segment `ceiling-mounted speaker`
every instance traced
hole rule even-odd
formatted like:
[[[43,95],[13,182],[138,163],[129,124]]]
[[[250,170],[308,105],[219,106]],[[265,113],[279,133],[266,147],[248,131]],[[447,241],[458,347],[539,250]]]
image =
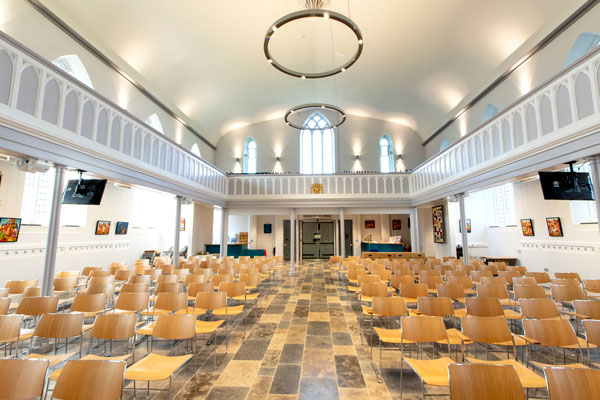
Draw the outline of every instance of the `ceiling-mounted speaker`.
[[[16,165],[21,171],[33,173],[46,173],[50,169],[52,165],[50,163],[38,160],[34,158],[30,158],[28,159],[24,158],[20,158],[16,160]]]

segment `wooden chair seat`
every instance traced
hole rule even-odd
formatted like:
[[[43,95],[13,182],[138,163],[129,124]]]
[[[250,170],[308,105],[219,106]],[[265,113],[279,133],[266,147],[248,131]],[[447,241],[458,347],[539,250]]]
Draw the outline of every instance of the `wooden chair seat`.
[[[28,355],[24,358],[29,359],[42,359],[50,361],[50,367],[53,367],[61,363],[66,361],[80,352],[71,352],[69,353],[57,355],[41,354],[34,353]]]
[[[166,380],[171,376],[181,367],[192,358],[193,354],[180,356],[165,356],[154,353],[150,353],[145,357],[128,368],[126,370],[124,379],[140,381],[155,381]]]
[[[466,308],[462,308],[458,309],[454,309],[454,315],[456,318],[460,318],[467,315],[466,312]]]
[[[13,342],[22,341],[30,339],[33,335],[34,331],[34,329],[20,329],[20,332],[18,337],[16,337],[8,339],[3,339],[2,342],[5,343],[9,343]]]
[[[501,305],[504,306],[514,306],[515,304],[515,303],[512,299],[508,298],[501,298],[503,299],[499,299]]]
[[[245,293],[247,294],[233,297],[234,300],[239,301],[250,301],[255,300],[259,297],[259,293]]]
[[[164,314],[168,314],[174,311],[170,310],[167,310],[157,309],[154,307],[152,307],[147,310],[142,311],[140,315],[148,316]],[[176,313],[178,313],[182,312],[183,314],[187,314],[187,308],[183,308],[183,309],[177,311]]]
[[[472,342],[471,340],[464,338],[460,331],[454,328],[449,328],[451,329],[447,329],[448,341],[444,340],[437,341],[436,343],[444,345],[449,343],[450,345],[454,345],[471,344]]]
[[[191,307],[190,306],[188,310],[184,309],[180,310],[174,313],[178,315],[189,314],[197,315],[197,316],[205,314],[207,311],[206,309]]]
[[[388,343],[394,344],[409,343],[415,343],[406,340],[402,341],[401,334],[401,329],[387,329],[376,327],[374,327],[374,330],[377,334],[382,343]]]
[[[132,357],[132,355],[130,354],[121,356],[107,357],[100,356],[92,354],[89,354],[79,359],[82,360],[106,360],[123,361],[127,361],[128,359]],[[62,372],[63,368],[59,368],[52,372],[49,377],[52,380],[57,380]]]
[[[155,325],[155,322],[152,322],[148,324],[143,326],[142,327],[137,329],[136,332],[139,335],[144,335],[148,336],[152,335],[152,332]]]
[[[542,370],[547,367],[551,368],[554,367],[558,367],[577,368],[588,369],[589,367],[583,364],[579,363],[566,364],[562,365],[549,364],[536,361],[530,361],[529,363],[537,368],[541,369]]]
[[[433,360],[421,360],[405,357],[404,360],[415,372],[422,380],[425,384],[435,386],[449,386],[448,365],[456,363],[449,358],[445,357]]]
[[[359,292],[360,290],[360,288],[356,286],[348,286],[348,291],[353,292]]]
[[[546,388],[546,383],[545,378],[537,374],[519,362],[513,359],[493,361],[484,360],[480,360],[475,358],[470,357],[466,357],[467,361],[474,364],[480,363],[481,364],[493,364],[512,365],[516,370],[523,388]]]
[[[419,301],[415,298],[410,298],[404,297],[406,303],[409,304],[415,304]]]
[[[137,312],[135,311],[126,310],[120,309],[113,309],[112,313],[115,314],[134,314]]]
[[[213,315],[218,316],[232,316],[241,314],[243,311],[244,305],[238,305],[240,306],[235,306],[231,307],[221,308],[213,310]]]
[[[522,317],[520,313],[514,310],[510,309],[505,309],[504,311],[504,315],[506,319],[513,320],[520,320]]]
[[[196,321],[196,334],[205,334],[212,333],[218,329],[225,321],[223,320],[219,320],[215,321]]]
[[[86,332],[92,329],[93,328],[93,324],[84,324],[82,327],[82,332]]]

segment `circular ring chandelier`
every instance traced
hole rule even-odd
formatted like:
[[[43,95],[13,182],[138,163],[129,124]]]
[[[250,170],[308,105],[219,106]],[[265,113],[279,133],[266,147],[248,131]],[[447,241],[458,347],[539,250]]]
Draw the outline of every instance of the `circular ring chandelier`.
[[[297,106],[287,111],[284,117],[284,120],[286,124],[294,128],[301,130],[314,130],[333,129],[338,127],[344,123],[346,119],[346,115],[344,111],[340,108],[336,106],[328,104],[318,103],[314,103],[310,104],[306,104]],[[337,113],[339,117],[337,122],[331,123],[327,126],[323,127],[318,127],[312,128],[297,124],[290,120],[290,116],[296,113],[310,111],[315,110],[327,111]]]
[[[321,78],[331,76],[345,71],[357,61],[361,54],[363,49],[363,39],[362,34],[358,26],[350,19],[343,14],[332,11],[321,9],[307,9],[294,12],[284,16],[276,21],[267,31],[264,40],[264,52],[268,62],[282,72],[288,75],[305,79]],[[314,73],[310,73],[292,70],[282,65],[275,60],[271,54],[269,48],[270,40],[277,31],[290,22],[301,19],[313,18],[320,17],[326,19],[331,19],[340,22],[350,29],[356,37],[358,45],[356,52],[346,63],[336,68],[326,71]]]

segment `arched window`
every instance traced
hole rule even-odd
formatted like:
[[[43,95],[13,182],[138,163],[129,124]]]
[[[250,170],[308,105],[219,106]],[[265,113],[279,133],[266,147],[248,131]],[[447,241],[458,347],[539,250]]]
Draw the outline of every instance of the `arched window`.
[[[198,156],[199,157],[201,157],[201,155],[199,147],[197,143],[194,143],[191,148],[190,151],[192,153]]]
[[[581,33],[575,41],[566,59],[564,67],[568,66],[582,57],[598,46],[600,46],[600,33],[593,33],[587,32],[585,33]]]
[[[481,123],[483,124],[494,116],[499,113],[499,109],[495,106],[491,104],[488,104],[485,109],[481,119]]]
[[[393,158],[394,154],[393,144],[392,140],[390,136],[385,133],[380,139],[379,143],[380,151],[380,169],[381,173],[388,173],[394,171],[394,162]]]
[[[335,172],[334,131],[330,128],[326,128],[332,125],[321,112],[315,112],[304,123],[304,128],[301,132],[300,138],[301,142],[301,164],[300,169],[302,174],[330,174]]]
[[[93,89],[93,86],[89,75],[80,58],[76,55],[67,55],[56,58],[52,63],[84,84]]]
[[[256,142],[252,137],[248,137],[248,138],[245,142],[244,146],[243,167],[243,173],[257,173],[257,146]]]
[[[151,115],[146,119],[145,123],[152,127],[159,132],[164,134],[164,131],[161,123],[159,118],[156,113],[155,113]]]

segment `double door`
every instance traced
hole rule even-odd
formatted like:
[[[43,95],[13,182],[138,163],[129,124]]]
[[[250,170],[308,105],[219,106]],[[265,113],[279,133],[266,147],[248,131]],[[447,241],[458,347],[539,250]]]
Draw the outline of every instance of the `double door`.
[[[328,259],[329,257],[334,255],[334,223],[330,221],[328,222],[302,222],[302,259]]]

